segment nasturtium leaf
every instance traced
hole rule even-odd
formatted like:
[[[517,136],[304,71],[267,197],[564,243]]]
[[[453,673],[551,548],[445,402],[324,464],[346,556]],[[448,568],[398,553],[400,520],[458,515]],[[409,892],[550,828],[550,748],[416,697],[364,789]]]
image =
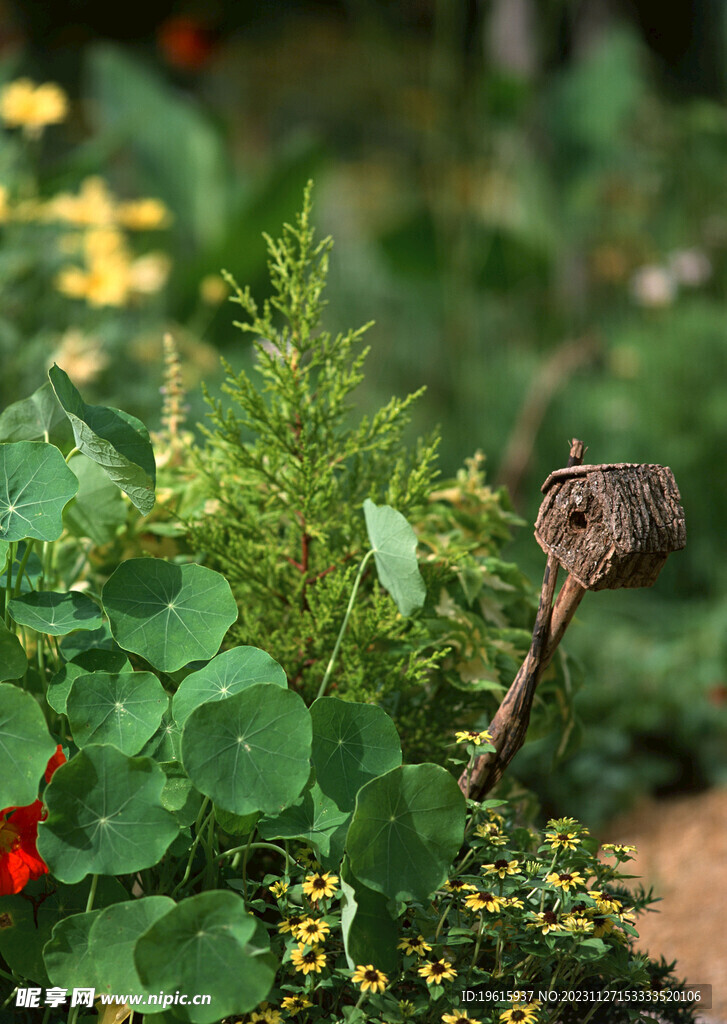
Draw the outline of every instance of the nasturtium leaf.
[[[206,702],[225,699],[255,683],[274,683],[283,687],[288,686],[284,670],[269,654],[255,647],[241,646],[217,655],[203,668],[186,676],[177,689],[172,702],[172,709],[175,721],[181,727],[190,713],[197,707]]]
[[[159,762],[166,775],[166,782],[161,795],[161,802],[166,809],[172,812],[182,828],[189,826],[196,820],[202,803],[202,795],[196,790],[180,762],[176,760]]]
[[[69,989],[88,986],[89,972],[93,965],[89,949],[89,934],[91,927],[101,910],[97,909],[67,917],[55,924],[50,939],[43,948],[43,957],[47,973],[52,984]]]
[[[80,629],[96,629],[102,624],[102,614],[97,604],[86,595],[73,591],[67,593],[40,591],[30,593],[11,599],[8,606],[10,615],[16,623],[28,626],[39,632],[57,636],[65,635],[72,631]]]
[[[142,422],[132,415],[110,407],[87,405],[64,371],[55,364],[49,371],[50,382],[72,426],[76,446],[87,457],[101,466],[114,484],[127,494],[137,509],[145,516],[153,508],[156,470],[152,447],[147,429]]]
[[[63,419],[63,412],[48,381],[30,396],[8,406],[0,416],[0,441],[7,442],[28,441],[45,439],[46,434],[50,434],[54,426]]]
[[[0,684],[0,807],[27,806],[34,802],[38,796],[39,785],[48,761],[58,746],[49,733],[44,715],[35,699],[28,693],[10,683],[4,682]]]
[[[388,900],[380,893],[369,888],[353,875],[348,859],[344,859],[340,875],[342,895],[341,910],[341,926],[345,953],[349,968],[353,969],[360,964],[374,964],[384,972],[395,971],[398,959],[397,949],[398,929],[388,910]]]
[[[168,698],[168,703],[159,726],[155,732],[145,744],[139,753],[144,756],[153,757],[157,762],[179,761],[181,756],[181,731],[173,719],[171,711],[171,698]]]
[[[306,785],[310,773],[311,725],[310,715],[301,697],[294,692],[269,683],[255,684],[224,700],[203,704],[189,715],[182,734],[182,761],[189,776],[198,789],[226,810],[242,815],[258,810],[271,814],[278,813],[295,800]]]
[[[424,604],[426,593],[426,588],[418,567],[416,555],[417,539],[413,529],[402,514],[389,506],[376,506],[370,499],[366,499],[363,505],[368,535],[373,549],[379,579],[383,587],[390,593],[402,615],[407,616]]]
[[[113,636],[122,648],[141,655],[155,667],[167,672],[173,672],[192,661],[209,659],[217,652],[227,630],[237,617],[237,607],[229,585],[222,575],[208,568],[195,564],[176,565],[156,558],[135,558],[121,563],[105,584],[102,594],[102,602],[109,619]]]
[[[0,681],[19,679],[24,673],[28,664],[24,650],[19,640],[5,625],[4,621],[0,617]]]
[[[113,541],[119,526],[125,522],[127,514],[127,508],[118,488],[98,464],[82,455],[74,455],[68,463],[69,467],[78,479],[79,488],[75,498],[65,509],[64,520],[69,532],[76,537],[88,537],[97,547]]]
[[[65,637],[60,643],[60,650],[63,657],[68,661],[74,661],[79,654],[89,650],[98,650],[119,651],[120,649],[112,637],[108,622],[104,621],[101,627],[93,630],[79,631]]]
[[[30,538],[53,542],[62,534],[62,509],[77,492],[78,482],[75,476],[68,468],[60,451],[53,445],[42,442],[21,442],[0,444],[0,538],[12,542]]]
[[[155,895],[113,905],[101,910],[92,923],[88,939],[90,962],[85,986],[93,986],[97,993],[121,993],[146,994],[135,967],[133,957],[134,947],[140,935],[175,906],[174,901],[167,896]]]
[[[309,788],[290,806],[274,817],[263,817],[258,823],[258,831],[265,839],[298,839],[313,844],[319,852],[319,858],[327,869],[340,863],[351,815],[349,811],[342,811],[330,797],[324,793],[316,782]]]
[[[66,701],[66,710],[74,740],[80,748],[92,744],[112,744],[127,755],[137,754],[158,728],[168,704],[168,697],[157,677],[153,673],[131,671],[112,673],[98,671],[79,678],[73,682]]]
[[[352,871],[365,885],[393,899],[426,900],[445,880],[448,868],[464,839],[465,799],[453,776],[443,768],[432,764],[399,767],[369,782],[359,791],[346,845]]]
[[[150,758],[128,757],[112,745],[88,745],[56,771],[44,794],[49,816],[39,826],[37,845],[40,854],[53,874],[62,881],[73,883],[90,874],[124,874],[152,866],[157,863],[178,832],[178,826],[172,814],[162,806],[161,797],[166,775]]]
[[[260,817],[259,812],[255,812],[245,815],[237,815],[227,811],[214,804],[215,819],[220,828],[232,836],[248,835],[256,825]]]
[[[76,655],[70,663],[80,667],[89,673],[98,671],[113,672],[122,672],[127,669],[131,671],[131,664],[122,650],[89,649]]]
[[[402,760],[401,744],[394,723],[382,709],[373,705],[343,701],[332,697],[321,697],[313,703],[310,710],[313,727],[312,760],[320,787],[343,810],[353,810],[357,792],[365,783],[401,764]]]
[[[44,875],[41,879],[30,881],[21,894],[10,896],[0,896],[0,914],[3,924],[0,928],[0,952],[9,967],[21,977],[48,987],[50,983],[45,967],[42,952],[55,924],[71,916],[85,911],[91,883],[90,877],[76,885],[69,886],[54,880],[52,890],[48,889],[47,879]],[[103,876],[97,879],[94,902],[99,908],[127,900],[129,895],[115,877]]]
[[[196,1024],[211,1024],[228,1015],[241,1014],[253,1009],[267,996],[273,984],[275,970],[265,949],[253,944],[259,937],[254,918],[249,915],[241,898],[228,891],[208,891],[182,901],[148,928],[135,943],[134,963],[143,985],[150,991],[208,993],[213,997],[209,1005],[174,1005],[175,1014]]]

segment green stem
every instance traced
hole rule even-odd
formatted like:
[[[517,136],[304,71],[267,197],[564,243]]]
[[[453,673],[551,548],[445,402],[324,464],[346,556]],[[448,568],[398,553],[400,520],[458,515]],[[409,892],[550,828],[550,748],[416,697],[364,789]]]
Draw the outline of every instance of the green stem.
[[[25,571],[26,565],[33,546],[30,542],[26,541],[23,555],[19,565],[13,590],[13,596],[15,597],[19,596],[23,575]]]
[[[99,876],[98,874],[93,874],[85,911],[88,913],[93,907]]]
[[[12,595],[12,571],[15,555],[15,543],[9,542],[6,566],[5,610],[5,623],[6,627],[10,628],[9,601]]]
[[[185,884],[189,878],[194,857],[198,846],[204,833],[204,823],[202,823],[203,816],[210,801],[210,797],[205,797],[202,803],[195,825],[195,837],[192,843],[187,863],[183,877],[171,893],[171,898],[175,898],[176,894]]]
[[[67,455],[65,459],[67,465],[69,463],[71,458],[76,454],[80,452],[79,448],[74,446]]]
[[[290,871],[290,865],[295,865],[296,861],[282,848],[273,844],[265,842],[257,842],[255,843],[250,842],[227,850],[219,854],[219,858],[232,856],[236,854],[254,849],[268,849],[279,853],[286,858],[286,871]]]
[[[329,681],[351,613],[357,592],[359,586],[363,575],[364,570],[369,560],[375,554],[372,548],[365,556],[362,561],[357,574],[342,624],[330,659],[322,682],[317,695],[317,698],[324,696],[328,686]]]

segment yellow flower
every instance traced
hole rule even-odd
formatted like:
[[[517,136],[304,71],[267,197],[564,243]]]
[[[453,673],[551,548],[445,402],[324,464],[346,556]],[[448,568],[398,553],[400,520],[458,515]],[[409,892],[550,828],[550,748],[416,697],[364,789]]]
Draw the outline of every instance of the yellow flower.
[[[479,1020],[470,1017],[462,1013],[453,1012],[442,1014],[441,1021],[445,1024],[482,1024]]]
[[[507,842],[507,837],[503,835],[497,822],[487,822],[476,826],[474,831],[477,836],[488,839],[491,844],[496,846],[505,845]]]
[[[459,879],[453,879],[446,882],[444,888],[450,892],[455,892],[477,891],[477,887],[473,884],[467,883]]]
[[[48,367],[56,363],[64,369],[75,383],[80,386],[92,382],[106,367],[108,363],[108,357],[102,350],[98,339],[84,334],[76,328],[69,328],[61,337],[59,345],[49,358],[47,363]]]
[[[503,900],[503,905],[519,909],[523,909],[524,903],[522,899],[515,897],[508,897]]]
[[[527,927],[532,928],[539,927],[544,935],[552,931],[563,931],[564,927],[559,921],[558,916],[553,910],[547,910],[546,911],[536,914],[535,918],[527,923]]]
[[[637,853],[637,848],[631,845],[613,844],[607,843],[609,844],[602,844],[601,848],[605,851],[614,853],[617,858],[627,860],[632,858],[628,855]]]
[[[546,840],[554,850],[560,847],[564,849],[575,850],[580,841],[576,833],[562,831],[555,833],[546,833]]]
[[[312,1002],[305,995],[297,994],[292,996],[286,997],[281,1001],[281,1008],[287,1012],[293,1014],[312,1006]]]
[[[483,865],[483,869],[485,873],[496,873],[501,880],[507,876],[519,873],[519,861],[515,859],[508,861],[504,858],[500,858],[493,863]]]
[[[116,220],[116,202],[105,181],[99,176],[89,176],[82,182],[78,194],[61,193],[52,198],[45,206],[44,215],[47,220],[61,220],[80,227],[112,227]]]
[[[322,919],[305,918],[295,927],[294,932],[295,937],[301,942],[307,945],[311,945],[323,941],[325,937],[330,931],[329,925]]]
[[[326,955],[316,947],[313,947],[305,953],[305,944],[299,943],[298,949],[291,952],[291,960],[296,970],[301,972],[305,975],[312,972],[320,973],[326,965]]]
[[[478,746],[484,743],[490,743],[492,740],[492,736],[487,730],[479,731],[474,731],[469,730],[465,731],[460,731],[456,732],[455,737],[457,743],[471,743]]]
[[[281,898],[288,890],[290,884],[286,881],[277,881],[269,886],[269,891],[277,898]]]
[[[338,876],[327,872],[323,874],[318,873],[307,875],[302,885],[303,891],[309,898],[313,902],[332,896],[336,889],[338,881]]]
[[[68,113],[68,97],[56,83],[46,83],[36,86],[34,82],[26,77],[14,81],[5,86],[0,93],[0,116],[8,127],[21,127],[28,136],[37,138],[47,125],[62,122]]]
[[[250,1015],[249,1020],[250,1024],[276,1024],[280,1024],[282,1019],[279,1011],[275,1008],[269,1007],[267,1003],[262,1003],[260,1007],[261,1012],[255,1011]]]
[[[145,198],[136,200],[119,203],[117,212],[118,222],[125,227],[134,230],[152,230],[166,227],[170,221],[170,215],[165,205],[161,200],[154,198]]]
[[[554,872],[546,876],[546,881],[551,884],[564,891],[568,891],[578,885],[585,884],[585,880],[581,874],[577,871],[558,873]]]
[[[442,981],[453,979],[457,974],[449,962],[440,959],[435,961],[431,961],[422,967],[418,968],[418,974],[424,978],[429,985],[438,983]]]
[[[218,305],[226,299],[229,294],[229,288],[227,284],[221,276],[216,274],[208,274],[201,281],[199,287],[200,296],[203,302],[208,305]]]
[[[616,914],[622,909],[623,905],[619,900],[613,897],[608,893],[602,890],[587,890],[588,895],[593,898],[596,902],[597,909],[604,914]]]
[[[573,914],[568,914],[564,916],[562,923],[567,930],[574,933],[591,933],[594,929],[594,923],[586,917]]]
[[[287,918],[284,918],[278,926],[278,930],[282,934],[290,932],[295,937],[296,930],[302,919],[300,916],[295,915]]]
[[[500,1014],[500,1021],[504,1024],[537,1024],[537,1008],[539,1004],[535,1002],[530,1004],[514,1003],[511,1009]]]
[[[432,947],[424,939],[422,935],[414,939],[403,938],[398,944],[398,948],[403,950],[408,955],[415,954],[422,955],[423,953],[431,951]]]
[[[490,892],[477,892],[466,897],[464,902],[467,907],[472,910],[478,910],[485,909],[489,912],[494,913],[502,908],[504,900]]]
[[[372,964],[357,966],[352,977],[352,981],[360,986],[361,992],[371,991],[375,993],[382,992],[385,988],[388,982],[387,976],[375,968]]]

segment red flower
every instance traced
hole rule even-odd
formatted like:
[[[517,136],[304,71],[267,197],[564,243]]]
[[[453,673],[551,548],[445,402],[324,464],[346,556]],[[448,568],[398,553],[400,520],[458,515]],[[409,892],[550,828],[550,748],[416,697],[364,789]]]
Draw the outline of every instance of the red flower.
[[[10,807],[0,810],[0,895],[19,893],[31,879],[37,878],[48,871],[47,866],[39,856],[36,845],[38,823],[45,817],[45,810],[41,799],[37,799],[30,805],[22,807]],[[57,767],[67,761],[59,744],[56,751],[50,759],[45,771],[45,780],[49,782]]]

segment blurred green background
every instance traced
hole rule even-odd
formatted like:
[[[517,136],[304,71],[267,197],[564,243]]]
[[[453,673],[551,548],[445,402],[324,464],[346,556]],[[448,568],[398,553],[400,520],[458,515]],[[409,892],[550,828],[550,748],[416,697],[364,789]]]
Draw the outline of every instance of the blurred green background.
[[[217,351],[237,366],[249,365],[249,351],[224,300],[223,267],[258,293],[267,286],[262,230],[274,233],[300,206],[304,182],[314,177],[317,223],[336,239],[328,298],[332,330],[376,319],[361,406],[372,409],[390,396],[428,385],[415,416],[415,433],[442,425],[442,472],[449,477],[476,448],[486,452],[489,480],[506,485],[525,524],[508,554],[538,580],[544,559],[531,534],[544,478],[567,459],[569,438],[583,438],[590,462],[655,462],[672,466],[687,518],[688,548],[670,559],[654,590],[589,594],[565,642],[585,674],[578,700],[580,750],[552,771],[548,742],[529,744],[512,767],[553,813],[577,815],[597,825],[642,794],[697,790],[727,779],[727,596],[725,491],[727,420],[727,64],[727,14],[720,0],[657,4],[649,0],[350,0],[338,3],[150,3],[138,14],[82,3],[0,5],[0,80],[56,81],[70,95],[68,117],[34,135],[6,124],[0,140],[0,183],[5,191],[0,258],[0,399],[4,405],[36,388],[54,357],[83,388],[87,400],[112,402],[158,426],[162,332],[172,330],[181,348],[193,422],[204,414],[196,384],[219,381]],[[98,290],[86,236],[68,239],[67,217],[48,213],[57,195],[76,195],[93,176],[102,176],[112,201],[75,212],[75,232],[103,221],[114,202],[154,196],[170,214],[160,225],[125,227],[124,254],[135,284],[111,302]],[[58,288],[59,276],[83,249],[87,264],[73,294]]]

